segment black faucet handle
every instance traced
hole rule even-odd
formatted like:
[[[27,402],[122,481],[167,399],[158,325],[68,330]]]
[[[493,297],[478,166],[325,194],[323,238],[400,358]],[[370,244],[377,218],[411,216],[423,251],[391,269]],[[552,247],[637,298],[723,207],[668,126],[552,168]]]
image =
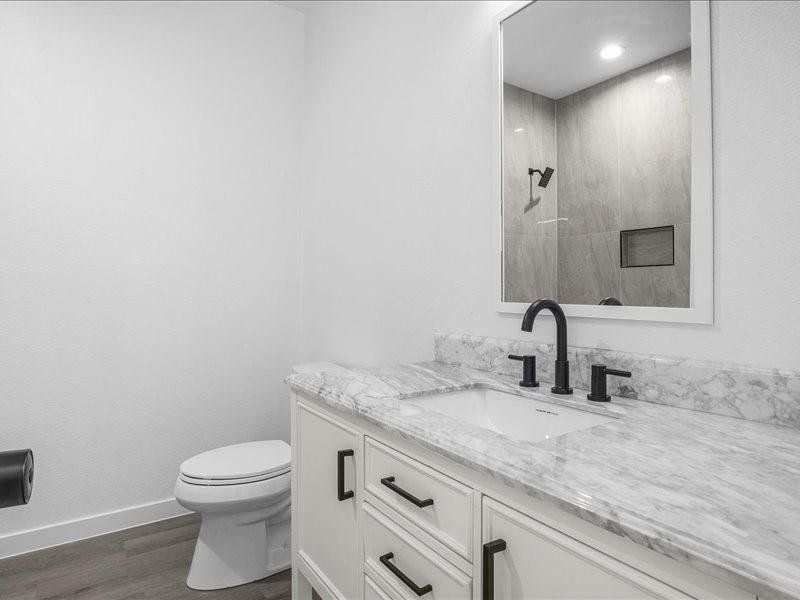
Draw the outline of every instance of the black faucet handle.
[[[623,377],[631,377],[631,372],[607,368],[605,364],[593,364],[591,368],[591,393],[586,396],[590,401],[603,402],[607,402],[611,400],[610,395],[607,394],[607,383],[606,376],[611,375]]]
[[[519,383],[520,386],[525,387],[538,387],[539,383],[536,379],[536,355],[508,355],[508,359],[522,361],[523,365],[523,378]]]
[[[608,375],[618,376],[623,377],[630,378],[633,374],[629,371],[625,371],[613,369],[606,368],[604,372]]]

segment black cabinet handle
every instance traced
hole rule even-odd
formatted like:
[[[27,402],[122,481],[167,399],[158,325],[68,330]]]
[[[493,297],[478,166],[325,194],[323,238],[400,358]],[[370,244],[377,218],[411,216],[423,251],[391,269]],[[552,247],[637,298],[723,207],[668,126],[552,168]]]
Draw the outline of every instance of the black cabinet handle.
[[[429,584],[421,587],[417,585],[397,567],[392,563],[390,561],[394,556],[392,552],[382,555],[379,559],[381,563],[385,566],[419,597],[432,591],[432,586]]]
[[[339,449],[337,459],[337,484],[338,500],[343,501],[353,497],[355,493],[351,490],[345,491],[344,472],[344,461],[345,457],[354,455],[354,450],[350,449],[340,450]]]
[[[418,507],[423,508],[434,504],[434,500],[430,498],[423,500],[419,499],[410,493],[396,485],[394,475],[380,479],[381,484],[387,487],[399,495]]]
[[[483,546],[482,582],[483,588],[482,600],[494,600],[494,555],[498,552],[506,550],[506,541],[502,539],[497,539],[486,543]]]

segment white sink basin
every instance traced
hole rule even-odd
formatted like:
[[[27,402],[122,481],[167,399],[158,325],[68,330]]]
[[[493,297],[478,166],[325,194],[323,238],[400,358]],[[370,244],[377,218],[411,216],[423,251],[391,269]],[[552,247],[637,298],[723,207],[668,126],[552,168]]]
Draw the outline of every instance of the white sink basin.
[[[414,398],[406,401],[416,406],[441,413],[462,421],[523,441],[536,442],[549,439],[571,432],[588,428],[613,421],[611,417],[489,389],[472,389],[463,391]]]

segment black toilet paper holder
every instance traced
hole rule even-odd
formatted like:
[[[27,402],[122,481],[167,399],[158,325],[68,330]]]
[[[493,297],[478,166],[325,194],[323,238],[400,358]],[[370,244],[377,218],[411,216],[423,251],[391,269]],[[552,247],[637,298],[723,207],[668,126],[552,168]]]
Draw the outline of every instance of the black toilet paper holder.
[[[0,509],[29,503],[32,491],[34,471],[33,452],[29,449],[0,452]]]

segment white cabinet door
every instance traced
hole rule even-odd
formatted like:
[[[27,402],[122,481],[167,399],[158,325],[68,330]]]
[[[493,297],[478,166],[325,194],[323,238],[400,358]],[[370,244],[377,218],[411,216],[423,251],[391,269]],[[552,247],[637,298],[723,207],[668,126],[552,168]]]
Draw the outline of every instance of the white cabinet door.
[[[357,538],[356,469],[361,459],[357,433],[345,425],[299,402],[297,406],[296,439],[294,443],[297,490],[295,495],[298,539],[294,542],[298,545],[298,553],[314,571],[316,576],[328,586],[331,596],[351,600],[360,596],[359,573],[360,562],[357,551]]]
[[[675,589],[566,535],[486,497],[483,503],[482,569],[483,579],[483,600],[534,599],[578,599],[609,600],[663,598],[685,599],[690,597]]]

